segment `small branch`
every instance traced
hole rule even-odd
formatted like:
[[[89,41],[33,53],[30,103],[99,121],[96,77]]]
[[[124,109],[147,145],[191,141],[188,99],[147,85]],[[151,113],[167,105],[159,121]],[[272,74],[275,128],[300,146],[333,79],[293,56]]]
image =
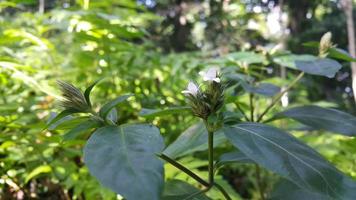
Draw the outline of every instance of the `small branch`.
[[[271,104],[266,108],[262,114],[258,117],[257,122],[260,122],[264,116],[264,115],[268,113],[269,110],[273,108],[276,103],[280,100],[282,96],[292,88],[304,75],[304,72],[301,72],[292,82],[287,88],[286,86],[286,89],[281,92],[273,99]]]
[[[163,154],[157,154],[157,156],[173,165],[174,166],[178,169],[182,171],[206,187],[210,187],[210,184],[204,180],[196,174],[190,170],[174,160],[167,156]]]
[[[216,183],[214,183],[214,186],[222,193],[226,200],[232,200],[232,199],[224,189],[223,187]]]
[[[246,121],[250,121],[250,120],[247,116],[243,110],[240,106],[238,102],[236,103],[235,104],[237,108],[242,114]]]

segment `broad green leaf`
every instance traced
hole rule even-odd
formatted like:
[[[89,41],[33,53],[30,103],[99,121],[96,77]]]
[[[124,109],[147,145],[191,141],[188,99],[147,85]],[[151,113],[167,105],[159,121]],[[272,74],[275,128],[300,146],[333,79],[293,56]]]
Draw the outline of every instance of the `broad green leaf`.
[[[50,173],[52,170],[51,166],[47,165],[42,165],[37,167],[28,174],[25,179],[25,183],[26,183],[35,177],[41,174],[46,173]]]
[[[133,95],[129,94],[128,95],[124,95],[117,98],[111,101],[106,104],[100,109],[99,114],[103,119],[106,119],[107,116],[112,109],[125,101],[130,97]]]
[[[251,93],[257,94],[269,97],[271,97],[275,95],[281,91],[281,88],[275,85],[268,83],[261,83],[256,86],[253,86],[249,84],[242,82],[243,83],[242,85],[245,90]]]
[[[257,123],[243,123],[226,127],[225,126],[224,131],[227,138],[231,143],[253,161],[262,166],[280,175],[293,182],[300,187],[309,191],[324,194],[336,199],[355,199],[356,195],[356,183],[352,182],[348,185],[350,179],[343,174],[314,150],[287,133],[273,127]]]
[[[198,195],[192,198],[190,197],[193,195],[198,192],[200,192],[200,190],[183,181],[174,179],[169,181],[165,183],[163,195],[162,200],[209,200],[209,198],[203,194]]]
[[[309,55],[285,55],[283,56],[279,56],[274,58],[274,62],[275,62],[283,66],[294,69],[297,69],[309,74],[316,75],[325,76],[331,78],[335,76],[336,72],[337,72],[342,68],[341,64],[334,60],[327,58],[321,58]]]
[[[90,98],[90,94],[92,90],[95,86],[96,85],[103,79],[100,79],[98,80],[93,83],[85,90],[84,95],[85,98],[87,103],[90,107],[92,106]]]
[[[154,200],[159,200],[163,186],[163,163],[155,154],[161,152],[164,146],[163,139],[155,126],[141,124],[138,125],[107,126],[99,129],[94,132],[89,139],[84,149],[84,160],[89,169],[90,173],[98,179],[100,183],[118,193],[127,199]]]
[[[200,123],[195,124],[186,130],[171,144],[163,151],[163,153],[173,159],[179,157],[198,151],[203,151],[207,149],[208,147],[207,143],[208,139],[208,134],[204,125],[201,121]],[[224,134],[220,131],[215,133],[214,134],[214,146],[216,146],[220,144],[225,141],[225,139]]]
[[[327,58],[319,58],[313,61],[296,61],[295,63],[297,68],[306,73],[314,75],[318,75],[325,76],[329,78],[333,78],[338,71],[342,68],[341,64],[334,60]]]
[[[72,129],[63,136],[63,140],[65,141],[74,139],[85,133],[87,131],[91,129],[100,127],[101,123],[97,121],[93,120],[88,120],[81,123]]]
[[[310,55],[299,55],[289,54],[287,55],[283,55],[274,57],[273,60],[273,61],[282,66],[287,67],[293,69],[297,69],[296,63],[294,62],[299,61],[313,61],[317,59],[317,57]]]
[[[318,107],[319,106],[303,106],[292,108],[282,112],[275,115],[274,119],[283,118],[291,118],[299,122],[311,127],[319,129],[323,129],[329,131],[338,133],[349,136],[356,136],[356,117],[344,112],[334,109]]]
[[[332,200],[326,195],[322,194],[305,190],[304,190],[291,182],[286,180],[283,180],[278,183],[277,184],[271,194],[269,199],[274,200]]]
[[[144,108],[140,111],[139,115],[143,117],[155,117],[168,115],[175,114],[191,110],[191,108],[186,106],[181,106],[179,107],[172,107],[161,110],[155,109],[150,109]]]
[[[253,160],[252,160],[242,153],[243,152],[238,151],[235,151],[231,152],[222,154],[218,160],[215,165],[215,168],[218,168],[226,164],[233,163],[254,163]]]

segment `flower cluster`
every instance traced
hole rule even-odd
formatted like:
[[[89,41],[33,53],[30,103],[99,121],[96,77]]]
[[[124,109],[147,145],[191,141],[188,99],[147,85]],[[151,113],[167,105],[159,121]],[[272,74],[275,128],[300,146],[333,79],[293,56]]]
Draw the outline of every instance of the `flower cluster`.
[[[188,86],[187,86],[186,90],[182,91],[188,99],[191,107],[194,114],[195,115],[205,120],[207,120],[210,115],[215,113],[222,107],[224,98],[223,94],[224,90],[223,86],[221,83],[220,74],[217,68],[211,68],[205,71],[199,73],[207,84],[202,85],[206,87],[200,88],[197,84],[193,82],[189,82]]]

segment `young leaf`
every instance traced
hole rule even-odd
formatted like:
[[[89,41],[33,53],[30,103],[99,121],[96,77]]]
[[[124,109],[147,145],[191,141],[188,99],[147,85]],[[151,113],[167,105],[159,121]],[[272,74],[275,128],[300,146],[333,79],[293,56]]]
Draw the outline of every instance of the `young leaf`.
[[[88,130],[90,129],[97,128],[99,127],[101,123],[97,121],[93,120],[88,120],[81,123],[72,129],[63,136],[63,141],[71,140],[76,138],[83,134],[84,133]]]
[[[108,114],[106,118],[106,122],[107,120],[110,124],[115,125],[118,120],[118,114],[116,108],[113,108]]]
[[[127,199],[154,200],[159,200],[163,186],[163,163],[155,154],[161,152],[164,146],[163,139],[160,134],[158,129],[154,126],[141,124],[142,125],[133,125],[107,126],[99,129],[94,132],[89,139],[84,149],[84,160],[89,169],[90,173],[98,179],[100,183],[118,193]]]
[[[182,156],[198,151],[203,151],[207,149],[208,148],[207,144],[208,140],[208,134],[204,125],[201,121],[200,123],[195,124],[186,130],[171,144],[163,151],[163,155],[164,154],[172,158],[176,158]],[[224,134],[220,131],[221,132],[216,132],[214,138],[214,146],[216,146],[220,144],[225,141],[225,139]]]
[[[200,192],[200,190],[183,181],[179,180],[171,180],[165,183],[163,195],[162,200],[185,200],[183,199],[190,200],[209,200],[209,198],[203,194],[197,195],[196,196],[192,198],[192,196],[196,193]]]
[[[285,118],[291,118],[299,122],[314,128],[327,130],[328,131],[334,132],[349,136],[356,136],[356,117],[344,112],[334,109],[318,107],[319,106],[303,106],[299,107],[295,107],[277,114],[272,119]]]
[[[336,199],[352,199],[356,194],[356,183],[346,184],[349,178],[344,175],[314,150],[287,133],[273,127],[257,123],[243,123],[231,126],[223,129],[228,140],[249,158],[258,164],[282,176],[298,185],[300,187],[313,192],[324,194]]]
[[[103,79],[100,79],[98,80],[93,83],[85,90],[84,95],[87,103],[91,108],[92,106],[90,98],[90,94],[95,85],[96,85]]]
[[[46,126],[45,129],[46,129],[57,122],[65,117],[75,113],[76,113],[80,112],[77,110],[68,109],[64,110],[57,115],[51,120],[49,122]]]
[[[353,58],[349,53],[344,50],[339,48],[334,48],[334,47],[330,49],[329,50],[329,56],[333,58],[343,60],[349,62],[356,62],[356,58]]]
[[[122,103],[130,97],[133,95],[129,94],[128,95],[124,95],[117,98],[109,102],[102,107],[99,112],[100,117],[103,117],[101,118],[106,119],[107,116],[112,109]]]

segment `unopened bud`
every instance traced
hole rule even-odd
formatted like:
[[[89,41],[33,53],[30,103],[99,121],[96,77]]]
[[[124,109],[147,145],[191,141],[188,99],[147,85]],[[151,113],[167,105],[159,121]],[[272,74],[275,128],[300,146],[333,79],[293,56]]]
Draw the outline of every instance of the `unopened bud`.
[[[331,40],[332,38],[332,33],[330,32],[326,32],[328,33],[325,33],[322,37],[320,41],[319,48],[319,56],[322,57],[326,57],[330,48],[332,48],[334,46]]]
[[[69,83],[62,81],[57,81],[57,82],[60,87],[61,92],[64,99],[61,101],[61,105],[65,108],[67,109],[76,110],[82,112],[88,112],[90,109],[90,107],[85,98],[82,92],[77,88],[73,85]]]

